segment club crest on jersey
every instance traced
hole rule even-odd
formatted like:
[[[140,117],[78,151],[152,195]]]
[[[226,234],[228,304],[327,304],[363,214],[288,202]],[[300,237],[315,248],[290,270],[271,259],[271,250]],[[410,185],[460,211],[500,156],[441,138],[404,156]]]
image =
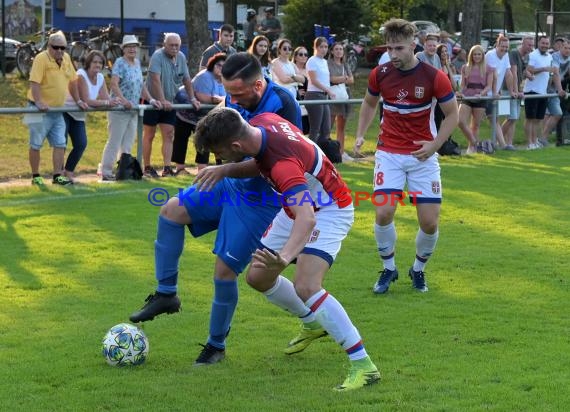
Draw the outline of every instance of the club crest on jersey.
[[[415,97],[419,99],[423,98],[425,93],[425,88],[420,86],[415,86]]]
[[[312,243],[316,241],[318,239],[320,232],[319,230],[313,230],[313,231],[310,236],[308,240],[308,243]]]
[[[441,190],[440,183],[439,181],[432,181],[432,190],[433,194],[439,194]]]
[[[397,94],[397,97],[398,101],[401,101],[405,99],[408,95],[408,91],[404,89],[400,89]]]

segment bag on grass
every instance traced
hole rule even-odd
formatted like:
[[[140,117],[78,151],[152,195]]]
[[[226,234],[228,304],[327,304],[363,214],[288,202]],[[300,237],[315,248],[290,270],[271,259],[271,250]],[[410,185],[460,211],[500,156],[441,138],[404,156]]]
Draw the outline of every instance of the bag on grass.
[[[439,154],[443,156],[450,155],[461,155],[461,150],[457,142],[455,142],[450,136],[447,141],[445,141],[438,151]]]
[[[332,163],[342,163],[342,156],[340,150],[340,144],[337,140],[328,139],[319,141],[317,143],[326,156],[327,156]]]
[[[117,166],[116,180],[142,180],[143,173],[140,164],[137,159],[130,154],[126,153],[123,153],[118,161]]]

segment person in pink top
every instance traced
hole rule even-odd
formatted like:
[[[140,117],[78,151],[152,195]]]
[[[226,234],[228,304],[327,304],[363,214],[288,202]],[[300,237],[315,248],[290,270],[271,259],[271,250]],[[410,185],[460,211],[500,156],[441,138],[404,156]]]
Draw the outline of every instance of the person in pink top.
[[[463,97],[475,97],[486,96],[488,92],[492,90],[494,75],[494,70],[490,66],[486,65],[485,54],[482,45],[474,45],[470,50],[467,63],[461,68],[461,93]],[[459,110],[459,127],[468,141],[469,145],[465,154],[477,153],[477,145],[479,138],[479,130],[481,122],[485,114],[487,104],[485,100],[463,100],[460,105]]]

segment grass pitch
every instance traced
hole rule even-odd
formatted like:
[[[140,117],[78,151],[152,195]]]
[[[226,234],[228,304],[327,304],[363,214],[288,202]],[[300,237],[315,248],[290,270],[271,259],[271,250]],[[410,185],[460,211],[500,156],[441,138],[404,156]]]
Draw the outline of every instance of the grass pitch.
[[[212,234],[196,240],[188,236],[181,264],[180,291],[184,311],[174,315],[164,315],[143,325],[150,342],[150,355],[145,366],[119,369],[108,366],[100,353],[101,338],[111,326],[126,320],[154,288],[153,249],[158,208],[148,203],[148,192],[159,185],[173,194],[191,178],[108,185],[86,184],[73,187],[49,187],[43,192],[27,186],[3,188],[0,197],[0,365],[0,404],[3,410],[91,411],[95,410],[250,411],[255,408],[274,411],[483,410],[564,411],[570,400],[567,389],[570,374],[566,359],[569,345],[568,261],[570,217],[568,183],[570,149],[553,148],[530,152],[501,152],[496,155],[441,159],[444,192],[439,245],[426,270],[429,293],[416,294],[405,275],[412,262],[417,227],[414,207],[399,207],[396,219],[398,238],[396,257],[401,276],[384,297],[370,292],[380,266],[372,231],[373,207],[363,203],[356,209],[356,222],[324,284],[343,304],[362,334],[367,350],[382,372],[382,383],[353,393],[334,393],[331,389],[345,378],[347,362],[344,353],[330,338],[322,339],[298,355],[286,356],[281,351],[297,330],[297,320],[273,306],[240,279],[240,301],[228,341],[227,358],[221,364],[199,368],[191,366],[207,336],[212,290]],[[340,170],[353,190],[371,190],[372,163],[341,165]]]

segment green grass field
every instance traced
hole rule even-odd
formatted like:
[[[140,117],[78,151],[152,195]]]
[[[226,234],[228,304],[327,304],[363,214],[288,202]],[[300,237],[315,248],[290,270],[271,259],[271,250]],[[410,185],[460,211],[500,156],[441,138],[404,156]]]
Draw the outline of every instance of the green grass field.
[[[0,407],[7,411],[104,411],[127,410],[170,411],[421,411],[565,411],[570,401],[568,355],[570,326],[568,322],[570,282],[567,277],[570,221],[569,148],[550,148],[538,151],[499,152],[492,156],[441,158],[444,198],[438,247],[426,270],[429,293],[414,293],[405,274],[413,259],[417,226],[414,207],[400,207],[396,219],[398,238],[396,257],[401,276],[386,295],[376,296],[370,292],[380,266],[372,230],[374,215],[372,204],[361,204],[356,211],[356,222],[324,284],[343,304],[362,334],[368,351],[382,372],[381,384],[350,393],[335,393],[331,389],[344,379],[348,361],[340,348],[330,339],[321,339],[302,353],[289,357],[281,351],[298,330],[298,321],[270,304],[240,279],[240,300],[228,341],[226,361],[211,367],[197,368],[191,366],[206,339],[212,292],[213,234],[196,240],[188,236],[181,264],[180,291],[184,311],[143,324],[151,345],[147,364],[133,368],[108,367],[100,353],[101,339],[110,327],[126,320],[154,288],[153,247],[158,209],[147,201],[150,189],[164,186],[172,195],[191,182],[191,177],[104,185],[94,183],[63,187],[48,186],[42,191],[27,185],[0,187]],[[14,130],[14,140],[1,139],[0,156],[12,163],[9,169],[26,171],[26,134],[15,123],[4,128],[2,134]],[[344,177],[354,191],[370,191],[373,162],[339,165]],[[104,118],[97,120],[93,136],[103,133]],[[90,149],[84,169],[94,171]]]

